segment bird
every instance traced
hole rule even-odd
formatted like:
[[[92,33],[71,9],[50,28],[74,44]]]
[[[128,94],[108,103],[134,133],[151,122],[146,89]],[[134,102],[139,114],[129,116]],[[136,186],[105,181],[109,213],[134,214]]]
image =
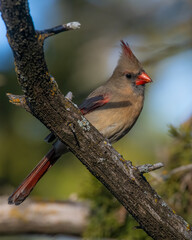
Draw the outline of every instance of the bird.
[[[129,132],[137,120],[143,108],[145,88],[145,84],[153,81],[144,70],[141,64],[132,51],[128,43],[121,40],[121,54],[117,64],[110,78],[103,84],[90,93],[84,101],[79,107],[80,111],[91,124],[111,143],[116,142]],[[8,199],[8,203],[18,205],[22,203],[29,195],[37,183],[46,172],[50,168],[54,165],[61,156],[69,151],[65,144],[58,140],[52,132],[47,138],[48,143],[55,140],[51,149],[42,159],[39,163],[12,194]]]

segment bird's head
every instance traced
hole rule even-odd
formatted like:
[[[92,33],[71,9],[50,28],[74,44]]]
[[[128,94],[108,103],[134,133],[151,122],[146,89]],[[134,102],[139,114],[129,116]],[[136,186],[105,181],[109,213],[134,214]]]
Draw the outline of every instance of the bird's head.
[[[122,53],[117,66],[114,71],[113,75],[119,79],[128,81],[129,82],[130,82],[136,86],[142,85],[143,86],[147,83],[153,82],[152,81],[152,79],[146,74],[141,65],[141,64],[135,56],[130,48],[128,44],[123,41],[121,41]]]

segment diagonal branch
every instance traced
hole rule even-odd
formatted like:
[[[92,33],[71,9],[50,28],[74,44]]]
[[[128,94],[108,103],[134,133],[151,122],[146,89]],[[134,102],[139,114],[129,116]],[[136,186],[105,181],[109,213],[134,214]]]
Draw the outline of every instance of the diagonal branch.
[[[1,0],[1,10],[3,19],[6,25],[8,39],[14,55],[17,76],[25,96],[26,102],[32,114],[37,118],[63,142],[67,145],[70,149],[88,169],[94,175],[99,179],[134,217],[145,231],[154,239],[192,239],[192,232],[190,226],[180,217],[175,214],[157,194],[151,187],[136,167],[132,166],[130,162],[125,160],[82,115],[77,107],[68,99],[62,95],[54,79],[49,73],[44,57],[43,44],[36,33],[29,11],[27,0]],[[69,128],[72,123],[73,131]],[[77,145],[76,138],[78,139],[79,145]],[[74,138],[74,131],[76,137]]]

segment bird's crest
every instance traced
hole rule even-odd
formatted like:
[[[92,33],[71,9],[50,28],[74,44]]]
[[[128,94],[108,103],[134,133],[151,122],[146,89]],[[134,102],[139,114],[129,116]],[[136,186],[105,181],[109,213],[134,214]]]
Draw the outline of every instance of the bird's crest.
[[[135,74],[139,72],[142,68],[141,64],[140,63],[136,57],[133,53],[129,46],[130,45],[122,40],[121,41],[121,45],[122,51],[117,65],[113,73],[113,76],[117,75],[121,75],[126,71],[131,72]]]
[[[130,48],[128,43],[127,43],[122,40],[121,41],[122,53],[118,63],[118,67],[121,66],[121,68],[128,68],[129,71],[133,71],[133,72],[138,69],[141,68],[141,64],[140,63]]]
[[[130,57],[133,56],[133,53],[130,48],[128,43],[125,43],[122,39],[121,42],[121,46],[124,54],[130,56]]]

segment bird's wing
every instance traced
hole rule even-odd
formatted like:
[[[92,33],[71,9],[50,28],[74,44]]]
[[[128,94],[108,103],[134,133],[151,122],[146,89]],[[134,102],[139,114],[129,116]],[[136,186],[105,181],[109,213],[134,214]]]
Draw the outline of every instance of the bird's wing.
[[[85,100],[79,107],[79,108],[81,111],[83,115],[84,115],[96,109],[97,108],[102,106],[109,102],[109,98],[108,95],[104,94],[102,95],[101,95],[90,97],[86,99]]]

